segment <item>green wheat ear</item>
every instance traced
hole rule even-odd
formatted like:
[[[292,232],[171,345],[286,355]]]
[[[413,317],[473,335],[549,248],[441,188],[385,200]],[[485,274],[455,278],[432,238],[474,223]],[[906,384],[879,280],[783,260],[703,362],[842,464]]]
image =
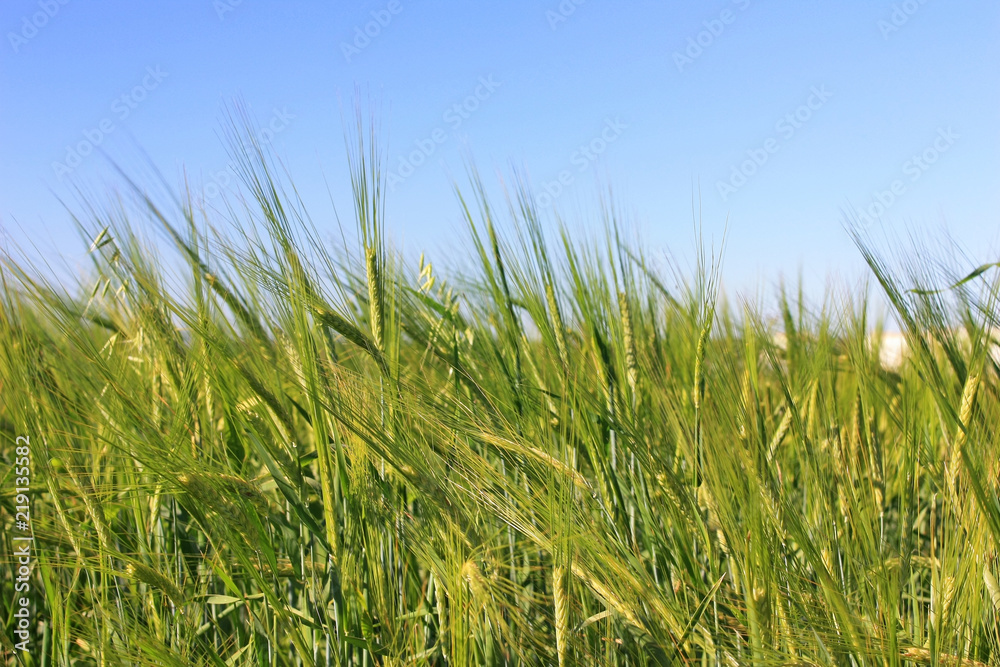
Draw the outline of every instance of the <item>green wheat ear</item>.
[[[714,311],[709,311],[708,316],[701,330],[697,341],[694,365],[694,373],[693,386],[691,390],[692,403],[696,411],[700,409],[704,391],[703,368],[706,352],[706,346],[711,329],[714,315]]]
[[[165,594],[178,606],[184,603],[184,597],[179,588],[171,581],[159,572],[143,564],[136,562],[129,562],[126,566],[126,574],[129,578],[140,581],[158,589]]]
[[[961,452],[968,438],[968,432],[971,426],[972,414],[981,377],[979,373],[970,373],[966,379],[961,398],[959,414],[959,426],[954,438],[948,459],[947,480],[950,489],[955,489],[961,463]]]
[[[373,246],[367,246],[365,250],[367,284],[370,308],[370,318],[372,335],[376,348],[380,351],[384,351],[384,288],[376,250]]]
[[[570,637],[569,628],[568,570],[560,565],[555,565],[552,571],[552,581],[554,608],[555,630],[555,636],[558,660],[558,665],[562,667],[566,666],[566,659]]]
[[[552,326],[554,330],[558,356],[564,369],[568,369],[569,365],[568,349],[566,339],[565,329],[554,288],[551,282],[546,281],[545,286],[545,295]]]

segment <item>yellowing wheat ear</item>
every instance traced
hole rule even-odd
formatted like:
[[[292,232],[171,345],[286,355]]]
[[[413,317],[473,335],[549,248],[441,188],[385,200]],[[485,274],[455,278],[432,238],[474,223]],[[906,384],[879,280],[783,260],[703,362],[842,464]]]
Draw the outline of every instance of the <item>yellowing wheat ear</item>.
[[[635,392],[638,374],[638,367],[633,325],[632,316],[629,303],[625,292],[619,292],[619,305],[622,319],[623,333],[626,357],[627,380],[634,395]]]
[[[983,577],[987,592],[991,600],[996,615],[1000,619],[1000,585],[995,577],[988,567],[984,567],[983,572]]]
[[[566,663],[566,656],[568,647],[569,631],[569,605],[567,589],[567,571],[564,567],[556,565],[553,569],[553,589],[556,643],[559,667],[563,667]]]
[[[477,564],[473,560],[469,560],[463,566],[461,572],[461,576],[468,585],[473,598],[479,608],[487,603],[487,584],[486,580]]]

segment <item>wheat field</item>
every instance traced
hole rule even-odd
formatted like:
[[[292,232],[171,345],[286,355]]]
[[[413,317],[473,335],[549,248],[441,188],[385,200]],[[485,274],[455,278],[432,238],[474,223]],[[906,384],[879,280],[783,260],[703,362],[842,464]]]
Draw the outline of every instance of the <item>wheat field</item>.
[[[11,564],[18,548],[13,489],[19,436],[30,438],[32,543],[30,652],[15,655],[15,567],[0,571],[2,642],[9,664],[48,665],[707,665],[1000,665],[1000,497],[1000,386],[995,351],[1000,285],[988,269],[965,281],[940,278],[925,258],[894,262],[857,234],[858,247],[906,342],[908,353],[890,368],[883,365],[870,294],[861,288],[816,307],[782,288],[772,323],[766,307],[721,292],[717,258],[703,252],[689,274],[666,271],[640,244],[627,242],[611,205],[598,240],[585,240],[541,222],[525,182],[515,179],[504,201],[491,201],[476,171],[457,192],[472,258],[464,268],[409,262],[387,241],[383,163],[373,136],[360,127],[349,151],[357,243],[331,248],[263,148],[249,139],[237,153],[247,197],[230,202],[230,224],[213,219],[182,193],[166,205],[125,177],[121,205],[89,206],[77,216],[93,265],[80,284],[61,284],[13,253],[3,255],[0,321],[0,432],[4,479],[0,549]],[[164,256],[148,242],[152,233],[166,239],[176,255]]]

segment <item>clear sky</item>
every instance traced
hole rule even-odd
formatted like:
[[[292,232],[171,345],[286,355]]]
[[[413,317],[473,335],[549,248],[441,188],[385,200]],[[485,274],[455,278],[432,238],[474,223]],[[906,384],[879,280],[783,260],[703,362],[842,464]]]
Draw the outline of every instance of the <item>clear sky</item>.
[[[83,255],[58,197],[69,197],[72,183],[93,185],[116,180],[105,159],[88,149],[97,145],[125,167],[137,169],[137,146],[176,184],[185,170],[194,188],[215,205],[228,160],[221,133],[226,105],[241,96],[286,165],[318,225],[336,231],[327,183],[341,216],[351,211],[342,110],[349,118],[357,89],[378,103],[391,178],[387,227],[408,252],[448,253],[458,249],[461,224],[451,179],[464,184],[463,156],[470,155],[490,184],[515,165],[526,173],[546,217],[556,211],[577,226],[595,225],[598,193],[607,186],[651,245],[686,258],[694,245],[692,200],[698,200],[706,237],[719,241],[728,219],[729,232],[724,275],[729,288],[749,291],[800,271],[815,290],[832,274],[850,280],[861,275],[861,263],[841,224],[845,206],[882,214],[880,225],[948,231],[978,261],[995,261],[1000,247],[1000,4],[993,0],[690,1],[512,0],[445,1],[393,0],[348,3],[259,0],[130,1],[4,0],[0,7],[0,222],[5,236],[51,251]]]

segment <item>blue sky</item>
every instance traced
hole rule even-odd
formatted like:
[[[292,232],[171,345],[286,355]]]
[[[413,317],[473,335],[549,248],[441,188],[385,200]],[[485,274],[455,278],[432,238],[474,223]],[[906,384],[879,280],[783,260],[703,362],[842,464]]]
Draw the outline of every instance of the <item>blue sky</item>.
[[[289,170],[318,226],[337,234],[329,195],[343,218],[351,209],[344,143],[344,115],[351,116],[356,90],[376,102],[391,174],[387,228],[408,252],[447,256],[461,250],[461,221],[451,182],[465,183],[463,156],[470,156],[492,186],[515,165],[526,173],[547,220],[557,213],[578,228],[596,228],[598,194],[608,186],[654,253],[693,257],[693,200],[707,236],[718,244],[729,221],[724,276],[730,290],[770,292],[777,278],[802,273],[810,290],[820,291],[830,275],[852,282],[864,272],[841,222],[847,205],[882,215],[872,223],[903,236],[911,228],[945,230],[969,250],[970,261],[996,261],[1000,238],[1000,6],[994,0],[841,2],[737,0],[614,3],[597,0],[483,0],[473,3],[402,0],[344,3],[249,0],[146,1],[6,0],[0,7],[0,219],[4,237],[79,259],[83,250],[57,197],[72,197],[72,184],[98,189],[117,179],[92,144],[138,173],[136,146],[146,151],[170,181],[178,185],[183,174],[215,206],[229,160],[221,135],[226,105],[240,96]]]

